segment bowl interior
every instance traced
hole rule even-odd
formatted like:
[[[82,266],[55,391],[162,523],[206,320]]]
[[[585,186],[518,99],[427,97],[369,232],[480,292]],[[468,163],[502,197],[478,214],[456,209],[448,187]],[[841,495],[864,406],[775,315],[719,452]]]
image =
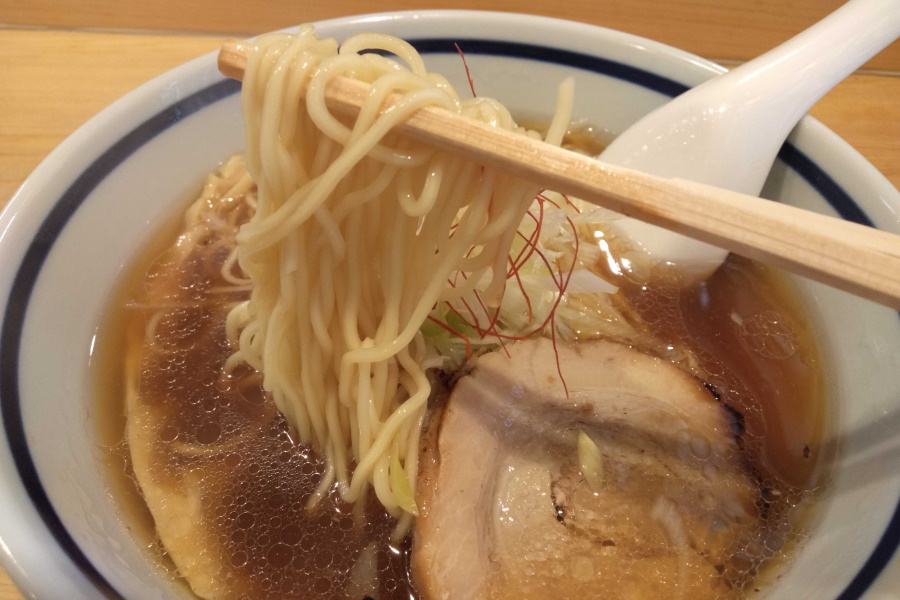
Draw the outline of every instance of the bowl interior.
[[[140,247],[198,190],[203,175],[243,147],[238,86],[218,76],[213,56],[206,56],[154,80],[109,108],[63,144],[33,175],[0,218],[0,255],[9,267],[0,276],[5,308],[0,354],[4,366],[0,391],[7,444],[2,444],[0,467],[9,496],[1,501],[0,534],[10,553],[5,557],[19,584],[41,597],[98,597],[103,592],[126,598],[171,598],[183,592],[159,575],[146,550],[137,544],[108,490],[105,471],[98,466],[90,360],[97,327],[116,281]],[[839,446],[840,458],[801,551],[768,593],[774,598],[856,598],[873,586],[892,585],[897,568],[882,573],[900,539],[900,441],[900,320],[897,313],[802,279],[798,284],[819,325],[833,405],[832,444]],[[577,78],[575,115],[614,135],[668,98],[721,70],[687,54],[642,39],[589,26],[541,18],[502,14],[444,11],[354,17],[320,24],[320,35],[341,38],[360,30],[386,31],[411,40],[424,55],[430,69],[445,74],[460,91],[469,87],[453,41],[464,50],[477,94],[496,97],[525,119],[548,114],[554,105],[557,83],[569,75]],[[900,233],[900,199],[895,189],[849,147],[815,121],[807,118],[793,133],[764,190],[764,196],[818,211],[852,217]]]

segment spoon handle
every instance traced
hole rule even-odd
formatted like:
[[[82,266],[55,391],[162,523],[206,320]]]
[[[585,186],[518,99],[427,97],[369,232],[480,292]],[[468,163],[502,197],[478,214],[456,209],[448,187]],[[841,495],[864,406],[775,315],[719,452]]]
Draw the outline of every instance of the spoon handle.
[[[869,59],[900,36],[900,0],[851,0],[819,22],[772,50],[732,70],[727,76],[718,77],[709,82],[709,88],[721,87],[720,104],[729,103],[739,114],[739,118],[765,130],[764,136],[776,141],[772,144],[775,151],[801,117],[826,93]]]
[[[758,195],[782,144],[799,119],[831,88],[900,35],[900,0],[851,0],[830,15],[781,45],[758,57],[687,91],[644,117],[616,138],[600,156],[601,161],[664,176],[679,177],[749,194]]]

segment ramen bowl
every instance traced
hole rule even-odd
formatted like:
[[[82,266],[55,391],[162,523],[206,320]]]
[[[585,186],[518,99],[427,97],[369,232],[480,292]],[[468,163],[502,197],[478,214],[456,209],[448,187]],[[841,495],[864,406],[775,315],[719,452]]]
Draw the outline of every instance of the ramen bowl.
[[[187,593],[165,576],[132,527],[110,485],[97,436],[97,381],[92,375],[96,336],[117,283],[134,257],[198,190],[204,175],[243,146],[238,83],[221,77],[211,54],[175,69],[135,90],[88,122],[50,155],[19,190],[0,217],[2,323],[0,389],[3,425],[0,443],[0,557],[18,586],[32,598],[179,598]],[[765,585],[760,598],[893,598],[900,589],[900,567],[894,555],[900,540],[900,322],[897,312],[799,278],[796,285],[817,327],[827,373],[829,410],[828,441],[837,456],[828,471],[827,482],[791,561]],[[723,70],[703,59],[648,40],[587,25],[532,16],[458,11],[426,11],[350,17],[317,24],[319,36],[342,39],[358,31],[380,31],[409,39],[424,57],[430,70],[441,72],[460,90],[468,85],[454,42],[464,51],[478,94],[500,98],[521,120],[532,121],[552,112],[558,82],[571,75],[576,79],[575,117],[614,137],[651,109]],[[780,153],[763,193],[768,198],[900,233],[900,193],[848,145],[816,121],[808,117],[799,124]]]

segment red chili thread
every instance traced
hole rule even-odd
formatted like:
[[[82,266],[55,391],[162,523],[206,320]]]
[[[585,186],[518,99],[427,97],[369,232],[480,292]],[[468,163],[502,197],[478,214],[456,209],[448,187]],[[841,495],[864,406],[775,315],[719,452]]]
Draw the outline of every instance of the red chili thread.
[[[580,214],[582,212],[580,208],[571,201],[568,195],[562,195],[568,205],[573,208],[576,212]]]
[[[560,205],[542,194],[537,195],[539,213],[537,217],[529,210],[526,214],[535,221],[535,229],[529,237],[517,232],[525,241],[526,245],[515,258],[509,256],[510,269],[506,278],[515,277],[528,306],[529,323],[533,323],[533,309],[530,299],[523,286],[519,272],[521,268],[533,254],[537,254],[548,270],[558,290],[557,296],[545,320],[532,330],[520,335],[504,334],[497,329],[500,311],[499,307],[491,314],[477,290],[473,291],[475,297],[484,313],[489,319],[488,326],[483,328],[474,310],[464,298],[459,299],[475,323],[469,321],[451,302],[445,302],[449,309],[460,318],[462,322],[476,330],[482,339],[492,335],[509,356],[504,340],[519,341],[527,339],[543,331],[549,326],[551,341],[554,351],[557,370],[567,398],[569,393],[560,361],[556,337],[556,312],[565,294],[574,272],[580,245],[575,224],[567,214],[566,220],[573,233],[574,241],[574,253],[567,272],[557,258],[554,265],[538,247],[539,236],[542,229],[544,213],[543,205],[545,201],[560,209]],[[468,337],[441,321],[429,315],[429,319],[436,323],[450,333],[466,342],[466,360],[471,357],[471,341]],[[458,270],[448,282],[453,288],[457,278],[461,276],[464,280],[468,280],[468,274]],[[574,209],[578,210],[567,197],[563,196]],[[467,256],[474,250],[470,249]]]
[[[473,97],[477,97],[477,95],[474,87],[474,83],[472,78],[470,72],[465,56],[458,43],[453,43],[458,52],[462,60],[465,70],[466,75],[469,85]]]
[[[529,211],[525,214],[535,220],[536,226],[530,237],[527,237],[519,231],[516,233],[526,241],[526,245],[515,259],[516,269],[521,268],[533,254],[542,229],[543,215],[543,202],[540,201],[540,196],[538,196],[539,214],[539,218],[537,218]],[[527,250],[528,254],[523,258],[522,256]]]

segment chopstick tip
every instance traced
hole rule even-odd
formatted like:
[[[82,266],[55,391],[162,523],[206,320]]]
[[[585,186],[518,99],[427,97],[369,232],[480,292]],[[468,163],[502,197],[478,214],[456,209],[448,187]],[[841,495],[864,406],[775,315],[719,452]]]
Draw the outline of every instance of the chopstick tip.
[[[218,58],[218,67],[221,73],[227,77],[241,81],[243,77],[246,66],[249,50],[247,42],[235,38],[231,38],[224,41],[219,51]]]

